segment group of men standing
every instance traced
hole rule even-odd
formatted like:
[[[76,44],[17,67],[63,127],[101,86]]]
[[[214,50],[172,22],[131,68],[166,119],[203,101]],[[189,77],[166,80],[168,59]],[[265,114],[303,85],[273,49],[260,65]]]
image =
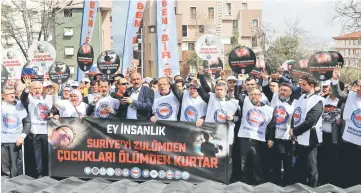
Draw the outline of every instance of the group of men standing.
[[[25,141],[27,162],[34,164],[32,175],[37,178],[48,174],[47,166],[48,148],[54,148],[48,142],[47,120],[51,118],[92,116],[96,118],[107,118],[116,117],[124,119],[149,120],[153,122],[160,120],[193,122],[197,127],[205,123],[228,124],[233,154],[233,170],[232,181],[239,181],[255,185],[270,181],[280,185],[287,185],[298,182],[314,187],[319,184],[319,167],[321,170],[321,183],[336,183],[342,180],[342,185],[351,185],[360,183],[361,166],[358,166],[361,160],[361,117],[361,87],[355,86],[348,96],[339,90],[338,81],[341,72],[336,67],[332,80],[332,91],[328,97],[316,93],[317,81],[308,76],[303,77],[298,86],[286,81],[279,82],[283,78],[281,74],[277,75],[278,79],[272,79],[262,73],[262,81],[257,84],[257,79],[230,76],[226,79],[219,79],[213,83],[209,81],[203,67],[200,67],[197,76],[186,87],[182,76],[164,77],[146,82],[139,73],[132,74],[129,81],[122,76],[116,76],[114,83],[114,90],[108,80],[98,77],[93,81],[83,80],[82,84],[90,84],[89,94],[85,95],[77,84],[65,86],[59,94],[59,87],[46,81],[42,83],[25,79],[25,89],[16,101],[15,89],[7,85],[2,91],[2,119],[7,121],[2,121],[2,148],[8,152],[11,164],[2,166],[2,171],[9,173],[9,168],[16,168],[13,152],[20,152],[13,147],[18,147]],[[342,151],[338,145],[334,145],[332,135],[335,125],[342,125],[338,119],[323,119],[327,107],[332,106],[336,112],[338,103],[343,102],[343,114],[345,129],[340,131],[343,140]],[[59,139],[58,147],[64,148],[70,144],[73,138],[67,129],[60,129],[57,135]],[[329,177],[335,174],[322,175],[335,169],[343,167],[341,176]],[[330,159],[319,158],[318,153]],[[13,175],[19,171],[11,171]],[[34,162],[28,161],[34,157]],[[345,155],[340,157],[339,152]],[[358,81],[356,85],[361,85]]]

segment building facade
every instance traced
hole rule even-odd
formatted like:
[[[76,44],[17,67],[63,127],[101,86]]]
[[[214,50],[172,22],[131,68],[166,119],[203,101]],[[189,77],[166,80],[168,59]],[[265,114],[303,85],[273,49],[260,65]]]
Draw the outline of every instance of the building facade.
[[[333,37],[333,39],[337,42],[334,46],[337,51],[343,56],[345,66],[356,67],[360,67],[361,57],[361,31],[357,31],[359,32],[355,32],[338,36]]]
[[[238,35],[238,43],[251,48],[257,53],[261,51],[261,39],[259,35],[259,31],[262,20],[262,5],[261,1],[242,0],[203,0],[199,1],[177,0],[175,8],[177,23],[177,33],[181,70],[181,75],[185,77],[190,73],[196,73],[196,67],[187,65],[187,58],[195,52],[195,43],[203,34],[212,34],[218,36],[224,46],[223,52],[220,56],[224,64],[229,63],[226,54],[231,50],[231,39],[237,31]],[[155,76],[156,68],[156,3],[148,0],[143,19],[144,55],[144,68],[145,76]]]
[[[79,48],[81,29],[83,6],[82,0],[74,0],[71,6],[64,6],[62,10],[58,9],[59,13],[55,17],[54,43],[56,49],[57,55],[57,61],[63,62],[70,66],[69,67],[71,72],[71,78],[74,79],[76,78],[77,64],[77,53]],[[112,6],[112,0],[103,0],[99,2],[99,7],[98,11],[94,25],[92,37],[90,44],[92,45],[94,52],[94,65],[96,65],[96,61],[100,53],[111,48],[111,20],[110,13]]]

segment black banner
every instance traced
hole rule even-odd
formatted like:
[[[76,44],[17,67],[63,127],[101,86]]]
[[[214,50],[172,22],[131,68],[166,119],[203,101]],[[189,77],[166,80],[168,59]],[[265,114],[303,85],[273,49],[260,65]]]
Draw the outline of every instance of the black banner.
[[[205,124],[199,128],[193,123],[184,122],[162,121],[155,123],[148,121],[111,119],[102,119],[86,118],[82,121],[77,118],[65,118],[58,121],[49,121],[48,127],[49,137],[49,158],[50,176],[63,177],[73,176],[85,178],[128,179],[139,181],[156,180],[165,182],[183,180],[193,183],[198,183],[210,180],[228,184],[231,166],[230,151],[227,125],[217,124]]]

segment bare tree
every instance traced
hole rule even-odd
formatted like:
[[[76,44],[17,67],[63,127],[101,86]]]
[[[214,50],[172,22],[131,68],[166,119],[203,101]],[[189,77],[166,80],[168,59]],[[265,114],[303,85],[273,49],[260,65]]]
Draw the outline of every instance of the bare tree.
[[[361,0],[347,0],[349,1],[342,0],[338,0],[335,4],[335,13],[333,17],[332,18],[332,22],[338,22],[342,24],[342,32],[344,32],[357,31],[361,29]]]
[[[300,25],[300,19],[298,18],[294,19],[296,20],[285,19],[285,21],[284,21],[287,28],[286,31],[286,35],[294,37],[299,37],[304,35],[308,32],[307,31],[301,28]]]
[[[7,48],[14,46],[14,44],[21,50],[25,58],[28,60],[27,50],[32,44],[34,40],[41,41],[39,40],[44,40],[54,44],[56,37],[64,34],[55,34],[55,25],[60,25],[65,23],[56,23],[55,16],[68,6],[75,5],[72,0],[67,0],[66,2],[57,0],[33,0],[27,1],[23,0],[19,1],[15,0],[4,0],[1,5],[2,13],[1,11],[2,39],[2,47]]]

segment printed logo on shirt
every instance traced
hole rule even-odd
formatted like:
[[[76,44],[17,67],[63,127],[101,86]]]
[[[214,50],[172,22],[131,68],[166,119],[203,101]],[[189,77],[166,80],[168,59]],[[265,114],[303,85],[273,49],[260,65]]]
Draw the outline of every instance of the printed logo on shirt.
[[[302,111],[300,107],[297,107],[294,112],[293,116],[294,120],[294,124],[297,125],[300,123],[301,119]]]
[[[17,127],[21,124],[20,123],[18,115],[10,113],[8,113],[4,115],[2,120],[3,122],[3,124],[6,128],[10,129],[19,128]]]
[[[96,117],[103,118],[107,118],[111,115],[106,111],[106,108],[108,108],[108,105],[106,104],[101,104],[101,106],[100,104],[98,108],[97,108],[95,113]]]
[[[357,128],[361,128],[361,109],[358,109],[354,111],[351,116],[351,119],[354,124]]]
[[[172,106],[170,104],[166,103],[163,103],[159,104],[156,110],[156,112],[159,118],[163,119],[167,119],[172,115],[173,111]]]
[[[264,126],[265,122],[265,117],[264,113],[260,110],[253,108],[254,109],[250,109],[247,113],[246,119],[249,125],[256,127],[260,127]]]
[[[276,125],[282,125],[287,123],[289,119],[289,115],[284,106],[276,106],[274,110],[274,114],[276,121]]]
[[[44,104],[40,103],[38,103],[34,109],[34,112],[35,118],[41,121],[45,121],[47,117],[49,112],[49,108]]]
[[[216,123],[225,123],[226,121],[226,116],[227,116],[226,112],[222,109],[217,109],[214,114],[214,119]]]
[[[198,118],[198,113],[195,107],[191,106],[189,106],[185,109],[184,114],[184,116],[187,121],[190,122],[196,122],[196,121]]]

